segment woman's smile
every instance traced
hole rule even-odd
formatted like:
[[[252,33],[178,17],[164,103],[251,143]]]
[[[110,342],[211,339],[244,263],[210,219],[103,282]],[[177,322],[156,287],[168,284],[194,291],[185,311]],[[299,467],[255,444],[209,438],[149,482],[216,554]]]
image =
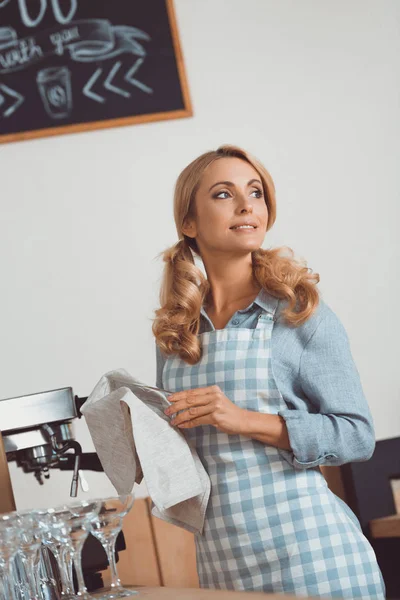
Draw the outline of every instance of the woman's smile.
[[[244,226],[240,226],[240,227],[232,229],[233,232],[235,233],[239,233],[244,234],[242,233],[249,234],[254,233],[256,228],[252,227]]]
[[[231,230],[235,232],[254,232],[258,227],[258,225],[254,222],[249,220],[245,221],[243,220],[230,227],[230,231]]]

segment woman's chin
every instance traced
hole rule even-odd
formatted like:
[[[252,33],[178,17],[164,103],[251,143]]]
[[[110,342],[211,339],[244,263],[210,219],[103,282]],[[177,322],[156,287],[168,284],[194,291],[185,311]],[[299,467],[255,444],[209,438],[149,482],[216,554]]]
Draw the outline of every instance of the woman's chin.
[[[240,244],[236,245],[230,249],[232,253],[240,255],[245,255],[253,252],[260,249],[262,244],[253,242],[254,243]]]
[[[222,240],[216,241],[212,244],[203,246],[203,255],[214,254],[230,254],[242,256],[253,252],[261,248],[264,240],[256,239],[242,239],[234,242],[226,240]],[[200,247],[200,255],[202,253]]]
[[[254,240],[247,239],[249,240],[241,240],[240,243],[235,244],[235,249],[236,247],[239,251],[241,249],[245,251],[252,252],[259,249],[264,241],[256,240],[252,239]]]

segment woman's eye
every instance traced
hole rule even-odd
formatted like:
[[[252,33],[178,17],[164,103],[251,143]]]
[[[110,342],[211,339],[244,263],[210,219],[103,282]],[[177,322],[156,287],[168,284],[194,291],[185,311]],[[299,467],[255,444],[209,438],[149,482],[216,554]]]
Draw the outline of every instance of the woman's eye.
[[[225,199],[229,197],[230,195],[230,193],[226,191],[220,191],[213,196],[214,198]],[[262,190],[256,189],[252,191],[250,195],[256,195],[253,197],[259,198],[263,197],[263,193]]]

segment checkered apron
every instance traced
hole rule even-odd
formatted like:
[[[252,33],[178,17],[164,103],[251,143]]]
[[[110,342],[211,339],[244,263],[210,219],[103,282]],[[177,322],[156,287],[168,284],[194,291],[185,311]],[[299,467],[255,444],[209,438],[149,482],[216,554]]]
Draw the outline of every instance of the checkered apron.
[[[197,568],[201,587],[282,593],[320,597],[385,599],[385,588],[372,546],[363,534],[358,520],[348,506],[331,491],[318,467],[301,470],[294,468],[281,454],[279,449],[242,435],[230,435],[220,432],[213,426],[205,425],[181,431],[195,448],[210,478],[211,490],[203,532],[195,535]],[[164,365],[163,382],[165,389],[177,391],[214,385],[218,385],[226,396],[239,407],[261,413],[276,414],[287,407],[274,379],[271,364],[271,336],[274,320],[274,314],[262,312],[255,329],[227,328],[200,334],[203,351],[201,361],[191,366],[176,356],[169,357]]]

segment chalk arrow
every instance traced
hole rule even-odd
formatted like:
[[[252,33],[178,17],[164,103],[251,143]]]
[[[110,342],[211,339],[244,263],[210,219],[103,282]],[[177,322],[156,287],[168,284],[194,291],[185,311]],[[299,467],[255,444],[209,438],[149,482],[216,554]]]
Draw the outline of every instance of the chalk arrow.
[[[117,61],[113,66],[104,80],[103,87],[110,92],[117,94],[125,98],[130,98],[131,94],[126,90],[115,85],[113,81],[115,77],[122,65],[122,61]],[[91,76],[83,88],[83,94],[89,98],[99,103],[106,103],[106,98],[98,93],[94,92],[92,88],[100,79],[103,72],[103,68],[98,68]],[[125,81],[131,85],[135,86],[145,93],[149,94],[154,93],[152,89],[132,76],[136,74],[136,73],[144,61],[144,58],[138,58],[131,68],[127,71],[124,77]]]
[[[126,74],[124,78],[127,82],[139,88],[144,92],[149,94],[153,93],[153,89],[132,77],[138,70],[144,61],[143,57],[136,60],[136,61],[129,71]]]
[[[130,93],[126,91],[111,84],[111,81],[121,66],[122,62],[118,61],[114,65],[109,74],[104,84],[104,87],[109,90],[122,96],[128,98],[130,97]]]
[[[83,94],[92,99],[100,103],[104,103],[105,102],[105,98],[91,91],[91,86],[95,83],[102,72],[102,68],[98,68],[93,74],[90,78],[86,84],[83,89]]]
[[[0,106],[3,110],[2,116],[6,118],[12,115],[20,106],[24,101],[25,97],[18,93],[17,91],[10,88],[4,84],[0,84],[0,90],[4,93],[0,93]],[[6,102],[7,97],[13,98],[13,104],[4,109]]]
[[[112,81],[117,72],[120,68],[122,63],[118,60],[113,66],[109,72],[102,86],[107,90],[122,96],[126,98],[130,98],[130,93],[118,87],[112,83]],[[103,68],[98,68],[92,75],[89,79],[85,85],[83,89],[83,94],[95,101],[102,103],[106,102],[106,98],[92,91],[92,87],[100,77],[103,71]]]

